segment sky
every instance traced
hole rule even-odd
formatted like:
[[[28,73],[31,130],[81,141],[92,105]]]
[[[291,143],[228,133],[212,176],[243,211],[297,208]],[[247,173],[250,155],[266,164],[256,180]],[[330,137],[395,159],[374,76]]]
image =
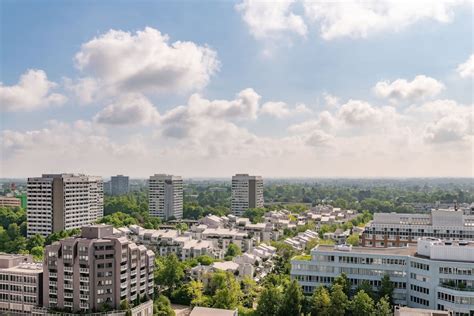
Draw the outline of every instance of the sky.
[[[70,172],[104,176],[119,174],[141,177],[162,173],[194,177],[229,177],[237,172],[274,177],[474,177],[474,71],[473,2],[468,0],[366,1],[349,0],[237,1],[20,1],[2,0],[0,4],[0,177],[26,177],[49,173]]]

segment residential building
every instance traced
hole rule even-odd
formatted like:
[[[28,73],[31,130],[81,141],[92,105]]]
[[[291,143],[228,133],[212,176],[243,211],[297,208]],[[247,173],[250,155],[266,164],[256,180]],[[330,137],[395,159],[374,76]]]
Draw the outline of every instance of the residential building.
[[[3,196],[0,196],[0,207],[4,206],[9,207],[20,207],[22,206],[20,198]]]
[[[426,309],[414,308],[398,306],[394,306],[394,316],[452,316],[452,313],[449,311],[443,311]]]
[[[0,314],[30,314],[33,307],[41,303],[42,297],[43,267],[41,263],[34,263],[29,255],[2,254],[0,256]]]
[[[76,312],[88,312],[99,311],[105,304],[114,309],[119,309],[121,301],[135,302],[139,299],[152,297],[153,287],[154,253],[143,245],[139,246],[122,236],[113,234],[113,227],[109,225],[93,225],[82,227],[82,236],[64,239],[47,246],[45,252],[43,282],[43,305],[47,308],[56,308]]]
[[[181,177],[177,176],[161,174],[156,174],[149,178],[149,209],[150,215],[166,220],[173,218],[179,219],[183,217],[183,181]]]
[[[110,181],[111,183],[111,195],[117,196],[120,195],[125,195],[129,193],[129,176],[118,175],[116,176],[112,176]]]
[[[417,244],[412,244],[406,247],[384,248],[362,247],[354,247],[346,245],[331,246],[319,245],[312,249],[310,259],[296,257],[292,262],[291,278],[298,280],[302,287],[304,292],[311,293],[320,285],[330,285],[336,277],[342,273],[346,274],[354,289],[364,281],[370,282],[375,291],[381,284],[381,278],[385,275],[389,276],[395,289],[393,295],[394,303],[410,307],[429,309],[453,311],[453,315],[474,315],[474,242],[461,242],[444,241],[435,238],[425,237],[418,239]]]
[[[261,176],[250,176],[247,174],[237,174],[232,177],[231,205],[231,210],[234,215],[238,216],[242,216],[245,211],[252,208],[260,208],[264,206],[263,189],[263,180]]]
[[[375,213],[374,218],[366,227],[361,237],[361,245],[369,247],[394,247],[405,246],[410,243],[416,242],[419,237],[431,237],[452,240],[474,240],[474,215],[466,215],[463,210],[445,209],[434,209],[428,214],[411,214],[389,213]]]
[[[27,187],[27,194],[28,198],[27,205],[27,233],[28,237],[38,234],[46,236],[54,232],[81,227],[95,222],[103,216],[103,183],[102,178],[98,177],[79,174],[44,174],[40,177],[28,178]]]

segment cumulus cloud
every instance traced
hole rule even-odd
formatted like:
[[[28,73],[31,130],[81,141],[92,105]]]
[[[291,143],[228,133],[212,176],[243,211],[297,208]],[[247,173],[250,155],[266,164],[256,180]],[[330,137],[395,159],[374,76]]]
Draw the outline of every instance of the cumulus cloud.
[[[293,0],[265,1],[254,0],[244,0],[235,6],[236,10],[242,14],[242,18],[249,28],[251,34],[258,39],[263,39],[279,37],[283,33],[295,33],[301,36],[305,36],[307,32],[307,27],[301,16],[294,14],[291,10],[292,5],[296,2]]]
[[[425,130],[424,134],[424,138],[427,142],[432,143],[444,143],[461,141],[472,135],[472,119],[469,126],[469,121],[464,118],[457,116],[447,116],[449,117],[444,117],[428,125]]]
[[[323,96],[326,106],[330,107],[334,107],[338,105],[339,103],[339,98],[328,93],[323,93]]]
[[[323,131],[319,130],[316,130],[311,133],[310,133],[306,139],[306,144],[310,146],[316,147],[327,146],[330,141],[334,138],[333,136],[328,134]]]
[[[465,78],[474,77],[474,54],[472,54],[467,61],[461,64],[457,67],[457,71],[462,78]]]
[[[76,67],[87,76],[76,83],[80,86],[74,89],[82,96],[84,101],[92,98],[94,89],[100,88],[102,94],[129,93],[148,93],[152,94],[169,93],[181,93],[200,89],[206,86],[212,76],[218,71],[220,64],[215,51],[206,46],[200,46],[193,42],[181,41],[170,43],[169,37],[158,30],[147,26],[144,30],[133,33],[116,30],[111,30],[83,44],[74,59]]]
[[[360,126],[377,123],[381,121],[383,117],[383,111],[380,109],[373,106],[367,102],[358,100],[350,100],[341,107],[338,112],[338,115],[346,124],[351,125]]]
[[[189,99],[187,105],[175,107],[163,115],[161,122],[163,134],[170,137],[181,138],[187,137],[193,132],[195,132],[204,125],[213,125],[218,123],[218,121],[233,120],[253,120],[257,118],[259,107],[259,101],[261,97],[253,89],[249,88],[239,92],[234,100],[209,100],[204,98],[198,94],[193,94]]]
[[[3,111],[30,111],[54,105],[62,105],[68,100],[64,95],[52,92],[53,89],[57,87],[57,84],[48,80],[46,73],[42,70],[31,69],[21,75],[18,84],[11,86],[6,86],[0,83],[0,106]]]
[[[438,95],[445,87],[442,83],[433,78],[422,75],[417,75],[411,82],[404,79],[398,79],[392,82],[386,81],[382,81],[377,83],[374,88],[374,91],[377,96],[383,98],[388,98],[394,101],[399,100],[413,100],[431,97]]]
[[[94,121],[98,123],[112,125],[122,125],[145,124],[158,123],[160,118],[159,112],[158,111],[149,100],[142,95],[138,94],[132,94],[119,97],[119,99],[107,106],[94,117]]]
[[[320,1],[304,0],[305,16],[311,21],[319,24],[321,37],[326,40],[330,40],[341,37],[364,38],[372,34],[388,31],[399,31],[422,20],[432,20],[442,23],[447,23],[451,21],[454,15],[453,9],[457,6],[468,1],[461,0],[417,1],[394,1],[390,0],[374,1],[367,1],[355,0],[339,2],[331,1]]]
[[[304,113],[309,113],[312,111],[304,104],[297,104],[294,108],[290,108],[285,102],[267,102],[262,105],[260,110],[260,114],[265,115],[272,116],[278,118],[283,118]]]

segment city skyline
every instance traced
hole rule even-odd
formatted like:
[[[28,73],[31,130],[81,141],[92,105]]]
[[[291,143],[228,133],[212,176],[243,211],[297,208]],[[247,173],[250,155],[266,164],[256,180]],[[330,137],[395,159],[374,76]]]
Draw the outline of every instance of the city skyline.
[[[28,2],[2,1],[2,50],[0,79],[1,151],[0,177],[27,177],[35,174],[67,172],[103,175],[124,174],[134,178],[146,178],[157,171],[186,177],[229,177],[239,171],[270,177],[372,178],[377,177],[473,177],[473,96],[474,56],[472,48],[472,4],[468,1],[421,1],[414,3],[382,1],[379,6],[348,0],[345,6],[327,6],[326,2],[290,1],[272,5],[247,0],[225,3],[193,3],[141,2],[133,6],[107,1],[96,3],[92,11],[86,3]]]

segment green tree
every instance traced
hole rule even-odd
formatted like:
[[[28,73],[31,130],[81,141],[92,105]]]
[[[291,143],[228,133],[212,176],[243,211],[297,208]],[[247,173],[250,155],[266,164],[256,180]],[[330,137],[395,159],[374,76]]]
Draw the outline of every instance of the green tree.
[[[311,298],[311,316],[328,316],[330,315],[331,299],[330,295],[327,289],[323,286],[319,286],[314,292]]]
[[[217,308],[228,309],[235,309],[239,304],[241,297],[242,299],[242,294],[239,283],[235,278],[234,275],[229,272],[225,273],[226,280],[224,284],[219,286],[215,292],[213,298],[213,307]]]
[[[373,290],[373,288],[369,281],[365,280],[363,280],[357,288],[356,291],[356,293],[360,291],[364,291],[367,294],[374,300],[376,299],[376,296]]]
[[[202,255],[196,258],[199,263],[199,264],[209,266],[207,265],[211,265],[215,260],[211,257],[207,255]]]
[[[393,292],[394,288],[393,284],[390,279],[390,275],[386,274],[382,277],[381,281],[381,285],[378,293],[379,297],[387,297],[388,299],[389,304],[392,305],[393,303]]]
[[[240,286],[243,294],[242,301],[242,305],[249,308],[253,307],[253,304],[257,295],[257,284],[251,277],[245,276],[240,283]]]
[[[155,264],[158,267],[155,271],[155,275],[156,283],[166,288],[167,293],[170,294],[175,288],[179,286],[185,275],[183,265],[178,259],[175,254],[171,254],[163,258],[161,257],[157,257]]]
[[[42,247],[44,246],[46,241],[44,237],[42,235],[36,234],[35,235],[29,238],[28,239],[27,244],[27,248],[30,249],[31,249],[38,246]]]
[[[43,260],[44,252],[44,247],[40,246],[35,246],[37,247],[33,247],[30,251],[30,253],[33,257],[35,261],[41,261]]]
[[[383,296],[385,297],[381,297],[379,301],[377,303],[375,309],[375,314],[378,316],[391,316],[393,315],[392,308],[390,304],[388,296]]]
[[[293,315],[298,316],[301,314],[303,301],[304,299],[303,293],[301,287],[297,281],[293,280],[285,290],[285,291],[281,307],[280,306],[279,314],[280,316]]]
[[[355,234],[351,234],[346,240],[346,243],[353,246],[358,246],[359,244],[359,234],[353,233]]]
[[[242,252],[240,248],[235,244],[234,243],[230,243],[226,252],[225,255],[226,260],[230,260],[236,256],[237,256],[243,253]]]
[[[351,302],[350,307],[353,316],[362,316],[373,315],[375,310],[374,303],[373,299],[364,291],[362,290],[355,295]]]
[[[169,300],[166,296],[160,295],[154,300],[153,312],[153,316],[175,316],[175,313],[171,307],[171,304]]]
[[[280,307],[282,303],[283,299],[283,295],[280,289],[272,284],[270,284],[264,288],[258,300],[258,304],[256,310],[256,316],[278,316],[279,314]]]
[[[343,290],[347,297],[350,297],[351,291],[351,284],[348,278],[346,273],[342,272],[344,273],[342,273],[334,279],[333,284],[333,285],[337,284],[341,286]]]
[[[333,316],[344,316],[349,307],[349,300],[347,296],[344,292],[343,288],[339,283],[338,285],[337,283],[332,285],[330,297],[331,299],[330,314]]]

